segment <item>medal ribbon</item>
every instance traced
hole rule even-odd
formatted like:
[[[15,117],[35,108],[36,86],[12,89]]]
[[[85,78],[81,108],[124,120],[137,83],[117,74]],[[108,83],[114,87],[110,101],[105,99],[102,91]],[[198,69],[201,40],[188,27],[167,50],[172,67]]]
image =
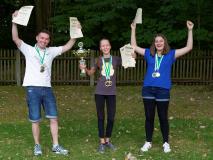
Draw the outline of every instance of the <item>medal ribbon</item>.
[[[158,71],[159,71],[160,66],[164,56],[163,54],[159,59],[157,54],[156,52],[155,57],[155,69],[154,67],[155,72]]]
[[[43,58],[41,55],[39,49],[35,43],[35,48],[37,52],[40,59],[40,63],[43,64],[44,63],[44,59],[46,54],[46,47],[44,50]]]
[[[104,57],[102,57],[102,62],[104,66],[106,77],[107,80],[111,79],[110,78],[110,69],[112,62],[112,56],[110,56],[110,60],[107,66],[104,60]]]

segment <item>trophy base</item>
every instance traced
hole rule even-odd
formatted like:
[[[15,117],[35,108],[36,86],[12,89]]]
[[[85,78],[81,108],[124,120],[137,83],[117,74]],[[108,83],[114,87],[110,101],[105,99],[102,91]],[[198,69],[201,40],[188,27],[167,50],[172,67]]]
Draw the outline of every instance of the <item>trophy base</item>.
[[[80,77],[86,77],[86,73],[80,73]]]

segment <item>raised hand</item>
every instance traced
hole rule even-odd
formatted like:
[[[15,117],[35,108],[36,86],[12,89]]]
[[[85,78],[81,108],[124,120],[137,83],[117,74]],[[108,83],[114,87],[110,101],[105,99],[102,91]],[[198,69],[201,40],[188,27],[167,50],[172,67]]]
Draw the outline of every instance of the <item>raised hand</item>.
[[[18,14],[18,10],[17,10],[12,14],[12,18],[16,17]]]
[[[133,21],[131,25],[131,29],[136,29],[136,23]]]
[[[192,30],[194,26],[194,23],[188,20],[186,21],[188,22],[186,22],[188,30]]]

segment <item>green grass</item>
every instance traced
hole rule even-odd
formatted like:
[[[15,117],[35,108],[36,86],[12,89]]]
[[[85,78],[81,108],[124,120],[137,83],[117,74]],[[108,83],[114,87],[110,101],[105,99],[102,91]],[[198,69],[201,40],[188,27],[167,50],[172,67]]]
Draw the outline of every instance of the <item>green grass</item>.
[[[168,154],[164,154],[162,150],[162,139],[157,116],[156,117],[155,128],[153,140],[153,148],[147,153],[140,153],[139,150],[145,139],[144,124],[144,115],[143,104],[141,100],[141,86],[126,86],[118,87],[116,120],[113,132],[112,141],[117,146],[118,150],[114,152],[108,150],[103,154],[99,154],[96,150],[98,143],[97,123],[94,96],[94,87],[84,86],[55,86],[54,89],[57,99],[59,115],[59,138],[60,142],[64,147],[69,149],[70,154],[67,156],[54,155],[51,151],[51,138],[48,120],[44,119],[41,124],[41,142],[44,154],[40,157],[34,157],[32,153],[33,147],[33,140],[31,132],[31,124],[28,120],[27,113],[27,109],[25,99],[25,91],[23,87],[7,86],[0,86],[0,159],[6,160],[10,159],[19,160],[71,160],[111,160],[114,158],[117,160],[124,160],[126,154],[130,152],[139,160],[211,160],[213,156],[213,91],[211,86],[174,86],[171,92],[171,98],[169,111],[170,127],[170,141],[172,152]]]

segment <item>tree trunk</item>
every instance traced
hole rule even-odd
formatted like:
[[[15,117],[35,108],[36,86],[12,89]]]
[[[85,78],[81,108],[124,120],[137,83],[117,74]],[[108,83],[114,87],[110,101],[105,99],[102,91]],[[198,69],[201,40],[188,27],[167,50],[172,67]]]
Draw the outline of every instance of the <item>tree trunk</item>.
[[[50,29],[49,20],[51,16],[51,10],[52,4],[51,0],[35,0],[35,4],[36,20],[36,30],[38,31],[42,29],[48,29],[48,30]]]

